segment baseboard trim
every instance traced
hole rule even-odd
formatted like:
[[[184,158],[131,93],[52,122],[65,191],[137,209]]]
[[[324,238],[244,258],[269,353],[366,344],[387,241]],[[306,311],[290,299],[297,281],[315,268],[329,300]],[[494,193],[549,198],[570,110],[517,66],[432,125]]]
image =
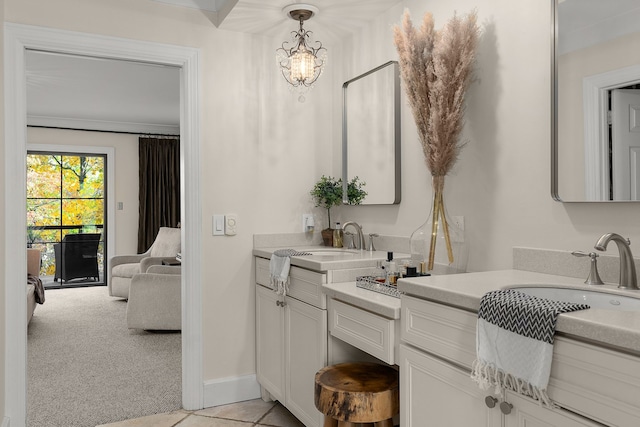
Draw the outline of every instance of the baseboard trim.
[[[204,381],[204,408],[260,398],[260,386],[256,379],[256,374],[237,377],[230,377],[217,380]]]

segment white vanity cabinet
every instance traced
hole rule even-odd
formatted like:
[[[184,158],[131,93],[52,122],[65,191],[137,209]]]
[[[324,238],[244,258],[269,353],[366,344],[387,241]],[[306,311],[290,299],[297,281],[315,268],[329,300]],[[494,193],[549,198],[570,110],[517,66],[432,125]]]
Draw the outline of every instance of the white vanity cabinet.
[[[326,282],[326,275],[296,267],[291,267],[289,294],[284,298],[275,294],[269,286],[269,260],[256,257],[256,373],[264,398],[271,398],[279,401],[295,416],[308,427],[318,427],[322,425],[323,416],[314,406],[314,383],[315,373],[327,364],[327,321],[326,298],[322,292],[322,284]]]
[[[476,313],[409,296],[403,294],[401,305],[401,341],[399,361],[401,376],[401,417],[404,427],[422,427],[427,423],[439,426],[520,427],[525,426],[548,427],[594,427],[603,425],[592,421],[588,418],[597,419],[601,414],[590,414],[588,402],[584,402],[578,412],[585,416],[577,416],[563,409],[549,409],[524,396],[508,392],[501,399],[492,395],[491,390],[483,391],[470,379],[470,369],[475,356],[475,343]],[[631,426],[636,418],[626,416],[613,422],[604,419],[606,425]],[[569,385],[572,380],[555,378],[552,369],[552,382]],[[550,386],[549,395],[554,399],[554,389]],[[560,361],[567,355],[559,354]]]

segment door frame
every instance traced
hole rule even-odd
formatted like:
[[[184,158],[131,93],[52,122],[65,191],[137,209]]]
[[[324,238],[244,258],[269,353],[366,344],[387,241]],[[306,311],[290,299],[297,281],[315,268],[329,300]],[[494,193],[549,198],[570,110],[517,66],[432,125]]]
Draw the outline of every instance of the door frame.
[[[609,170],[608,95],[608,91],[640,82],[640,64],[623,68],[583,78],[584,139],[585,161],[585,195],[587,201],[609,200],[609,189],[610,185]]]
[[[33,49],[113,59],[132,60],[179,67],[181,92],[180,113],[181,212],[182,224],[181,232],[183,261],[182,266],[182,401],[184,409],[193,410],[203,408],[203,381],[201,281],[201,234],[200,161],[200,122],[198,89],[200,80],[199,49],[144,41],[10,23],[4,23],[4,76],[5,224],[5,356],[5,421],[16,427],[26,426],[26,354],[27,348],[26,331],[26,287],[17,285],[25,282],[26,260],[26,103],[25,49]]]

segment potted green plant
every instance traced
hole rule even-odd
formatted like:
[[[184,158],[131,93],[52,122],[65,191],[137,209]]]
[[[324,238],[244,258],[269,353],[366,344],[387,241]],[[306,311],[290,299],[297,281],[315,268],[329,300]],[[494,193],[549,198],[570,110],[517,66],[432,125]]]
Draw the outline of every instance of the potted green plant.
[[[321,231],[325,246],[332,246],[333,242],[333,232],[330,214],[332,206],[337,206],[343,203],[342,199],[343,195],[342,183],[342,179],[338,179],[328,176],[323,175],[320,179],[314,186],[310,193],[315,203],[315,207],[322,207],[327,209],[328,221],[328,227]],[[360,204],[368,193],[361,188],[367,183],[360,181],[356,175],[348,184],[347,189],[349,204],[354,205]]]

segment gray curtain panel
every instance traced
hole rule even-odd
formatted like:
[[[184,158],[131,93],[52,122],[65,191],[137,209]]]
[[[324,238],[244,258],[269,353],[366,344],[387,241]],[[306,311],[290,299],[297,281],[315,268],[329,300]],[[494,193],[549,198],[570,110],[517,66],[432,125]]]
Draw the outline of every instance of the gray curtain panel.
[[[138,238],[138,253],[142,253],[149,249],[155,238],[160,227],[177,227],[180,221],[180,143],[178,138],[156,137],[139,137],[139,215]]]

